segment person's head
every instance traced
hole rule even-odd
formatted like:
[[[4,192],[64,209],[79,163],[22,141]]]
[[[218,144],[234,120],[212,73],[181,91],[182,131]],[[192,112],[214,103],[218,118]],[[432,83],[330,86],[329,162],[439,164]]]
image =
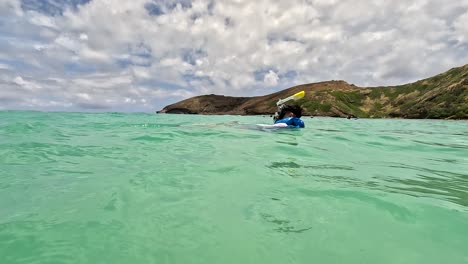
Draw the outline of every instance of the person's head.
[[[285,118],[291,117],[295,117],[300,118],[302,115],[302,108],[298,105],[284,105],[281,110],[280,117],[280,119]]]

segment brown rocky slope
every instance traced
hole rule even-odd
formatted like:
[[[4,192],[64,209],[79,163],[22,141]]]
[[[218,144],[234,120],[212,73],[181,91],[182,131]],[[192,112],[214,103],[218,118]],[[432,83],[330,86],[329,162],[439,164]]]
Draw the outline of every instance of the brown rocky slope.
[[[359,117],[379,118],[384,117],[468,119],[468,64],[430,78],[399,86],[377,87],[360,87],[341,81],[331,81],[300,85],[271,94],[263,96],[251,97],[234,97],[218,95],[205,95],[193,97],[164,107],[159,113],[200,114],[223,114],[246,115],[273,114],[276,110],[276,103],[279,99],[287,97],[300,91],[305,91],[307,96],[296,102],[304,108],[305,115],[331,116],[336,117],[352,115]]]

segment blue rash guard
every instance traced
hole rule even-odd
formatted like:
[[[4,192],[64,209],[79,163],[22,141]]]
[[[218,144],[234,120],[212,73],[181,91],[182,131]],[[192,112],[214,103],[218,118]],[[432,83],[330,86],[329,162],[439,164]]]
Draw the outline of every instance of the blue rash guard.
[[[275,124],[282,123],[284,123],[288,125],[288,127],[293,128],[304,128],[304,122],[300,119],[296,117],[288,117],[290,118],[286,118],[276,121]]]

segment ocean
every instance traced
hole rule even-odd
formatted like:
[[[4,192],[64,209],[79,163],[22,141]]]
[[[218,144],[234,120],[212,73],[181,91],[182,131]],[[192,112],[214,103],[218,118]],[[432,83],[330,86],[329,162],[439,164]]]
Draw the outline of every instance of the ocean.
[[[269,263],[422,263],[468,263],[468,121],[377,119],[304,118],[306,129],[260,130],[254,124],[271,124],[270,116],[220,116],[107,113],[53,113],[26,111],[1,111],[0,116],[0,264],[33,263],[136,263],[201,263]]]

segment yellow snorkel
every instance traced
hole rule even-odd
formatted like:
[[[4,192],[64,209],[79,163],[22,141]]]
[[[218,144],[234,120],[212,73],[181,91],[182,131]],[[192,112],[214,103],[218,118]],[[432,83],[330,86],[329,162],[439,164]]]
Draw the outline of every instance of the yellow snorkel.
[[[291,100],[293,100],[295,101],[300,99],[304,97],[305,96],[305,92],[304,91],[300,91],[302,92],[299,92],[293,95],[283,99],[281,99],[275,104],[278,106],[279,106]]]
[[[279,101],[275,104],[278,106],[278,111],[275,113],[273,118],[275,122],[280,119],[283,118],[284,114],[282,114],[282,110],[284,107],[284,105],[283,104],[291,100],[293,100],[295,101],[300,99],[304,97],[306,92],[302,91],[283,99],[277,100]]]

